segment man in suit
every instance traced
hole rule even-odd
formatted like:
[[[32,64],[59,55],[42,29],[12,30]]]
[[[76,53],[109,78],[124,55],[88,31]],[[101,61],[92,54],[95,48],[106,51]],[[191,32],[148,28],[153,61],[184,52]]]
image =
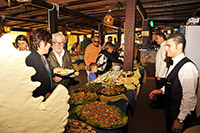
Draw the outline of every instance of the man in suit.
[[[41,83],[39,87],[36,88],[33,92],[33,97],[45,96],[44,97],[46,100],[53,90],[52,87],[52,73],[49,67],[45,57],[44,55],[48,53],[50,46],[51,48],[51,43],[52,37],[51,39],[51,34],[45,30],[41,29],[37,29],[30,33],[30,48],[31,54],[26,58],[26,62],[27,66],[29,66],[33,67],[36,71],[35,75],[34,75],[31,77],[32,81],[38,81]]]
[[[64,69],[71,69],[73,68],[69,51],[65,50],[64,48],[66,40],[64,35],[60,33],[56,33],[52,34],[52,49],[54,49],[50,52],[48,57],[47,60],[51,69],[57,68]],[[67,88],[69,88],[69,84],[70,80],[69,77],[64,77],[54,76],[53,79],[53,87],[55,87],[59,84],[61,84],[65,86]]]
[[[189,59],[184,55],[184,50],[186,45],[186,41],[184,35],[180,33],[173,33],[169,38],[166,43],[166,46],[167,56],[172,58],[173,64],[170,66],[166,75],[166,83],[164,87],[158,90],[154,90],[149,94],[151,100],[153,98],[155,94],[165,94],[165,106],[166,112],[167,128],[169,133],[174,132],[179,133],[183,131],[188,127],[192,120],[193,110],[194,112],[197,101],[197,97],[196,92],[198,85],[198,71],[196,65]]]

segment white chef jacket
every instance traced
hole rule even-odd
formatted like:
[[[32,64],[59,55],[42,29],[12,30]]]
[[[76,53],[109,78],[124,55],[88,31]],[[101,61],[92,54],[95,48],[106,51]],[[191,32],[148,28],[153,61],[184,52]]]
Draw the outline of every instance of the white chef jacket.
[[[158,76],[162,78],[165,78],[168,67],[167,69],[167,62],[165,60],[167,56],[166,55],[166,51],[165,49],[166,45],[166,41],[164,42],[160,45],[160,49],[157,51],[156,56],[155,71],[155,77],[159,77]]]

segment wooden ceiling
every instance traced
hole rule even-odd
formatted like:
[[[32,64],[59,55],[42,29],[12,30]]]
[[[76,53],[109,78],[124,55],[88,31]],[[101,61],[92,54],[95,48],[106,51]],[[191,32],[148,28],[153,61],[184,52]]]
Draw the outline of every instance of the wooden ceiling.
[[[125,16],[126,6],[126,0],[27,0],[31,2],[20,3],[17,1],[27,1],[25,0],[0,0],[0,14],[2,18],[3,23],[10,26],[16,30],[29,30],[33,28],[41,27],[46,28],[48,27],[47,23],[48,19],[48,4],[56,5],[60,7],[59,10],[59,20],[58,18],[59,30],[61,30],[67,26],[67,30],[71,30],[76,31],[81,34],[84,33],[88,33],[92,30],[98,30],[98,23],[101,23],[105,15],[109,13],[113,16],[114,20],[113,28],[121,26],[124,29]],[[147,19],[154,21],[154,27],[178,27],[182,24],[185,24],[187,20],[191,17],[198,16],[200,9],[200,0],[140,0],[140,2],[145,11],[147,15]],[[142,20],[141,11],[137,9],[136,18],[136,28],[142,28]]]

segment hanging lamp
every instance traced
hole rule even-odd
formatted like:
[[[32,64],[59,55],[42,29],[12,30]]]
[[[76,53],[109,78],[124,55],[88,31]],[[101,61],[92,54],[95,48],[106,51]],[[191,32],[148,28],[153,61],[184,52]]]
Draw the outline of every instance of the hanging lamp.
[[[110,13],[111,11],[110,9],[108,14],[106,14],[106,16],[104,18],[104,23],[108,25],[113,25],[114,19],[111,15]]]

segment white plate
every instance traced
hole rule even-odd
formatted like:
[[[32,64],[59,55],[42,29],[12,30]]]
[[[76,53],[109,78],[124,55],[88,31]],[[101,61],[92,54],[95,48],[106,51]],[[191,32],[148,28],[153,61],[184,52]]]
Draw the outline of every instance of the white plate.
[[[67,72],[65,73],[58,73],[58,71],[55,73],[61,76],[67,76],[73,73],[74,73],[75,70],[71,69],[63,69]]]

